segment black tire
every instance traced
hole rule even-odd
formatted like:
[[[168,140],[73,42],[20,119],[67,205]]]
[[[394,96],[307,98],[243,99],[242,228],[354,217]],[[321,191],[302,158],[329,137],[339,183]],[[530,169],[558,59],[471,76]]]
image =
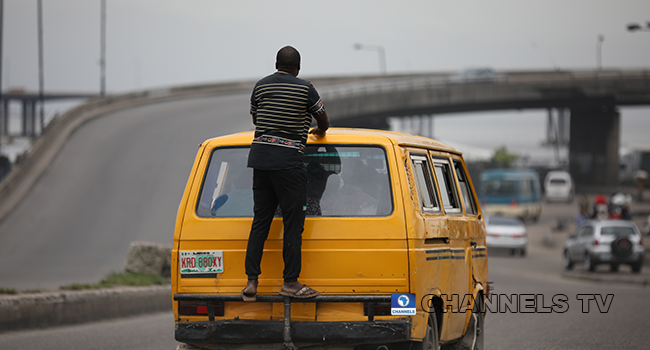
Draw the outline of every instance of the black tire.
[[[574,266],[574,262],[572,261],[571,260],[569,254],[567,250],[565,250],[563,256],[563,265],[566,271],[567,270],[572,270]]]
[[[473,347],[470,349],[475,350],[480,350],[484,349],[485,331],[485,312],[483,296],[481,293],[477,297],[470,322],[475,321],[476,333],[476,340]]]
[[[618,272],[619,270],[619,264],[615,263],[611,263],[613,264],[610,264],[610,272]]]
[[[522,248],[521,250],[520,248],[520,254],[522,257],[527,255],[527,251],[526,248]]]
[[[641,261],[631,264],[632,272],[635,273],[640,273],[642,266],[642,261]]]
[[[429,315],[425,337],[422,342],[418,342],[414,343],[411,349],[416,350],[439,350],[440,348],[437,320],[436,315],[433,313]]]
[[[588,252],[585,252],[584,259],[584,265],[583,266],[585,271],[590,272],[594,272],[596,267],[594,262],[592,258]]]
[[[465,333],[457,342],[445,345],[444,349],[464,349],[479,350],[484,349],[485,327],[485,311],[484,302],[482,294],[477,295],[477,296],[470,320]]]
[[[516,249],[511,249],[510,251],[510,255],[513,256],[515,256],[517,252]]]

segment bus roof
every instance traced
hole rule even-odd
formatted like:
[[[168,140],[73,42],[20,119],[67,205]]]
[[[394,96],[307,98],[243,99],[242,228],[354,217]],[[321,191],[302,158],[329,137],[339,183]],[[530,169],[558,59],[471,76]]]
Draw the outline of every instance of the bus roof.
[[[490,169],[482,172],[481,177],[499,178],[502,177],[517,177],[524,176],[539,177],[538,173],[532,169]]]
[[[349,144],[378,144],[391,143],[406,146],[423,147],[458,154],[463,153],[448,145],[433,139],[402,133],[389,131],[369,129],[347,128],[330,128],[324,137],[320,138],[310,134],[306,144],[332,143]],[[228,135],[212,138],[205,141],[204,144],[212,143],[228,145],[250,145],[254,135],[254,131],[246,131]]]

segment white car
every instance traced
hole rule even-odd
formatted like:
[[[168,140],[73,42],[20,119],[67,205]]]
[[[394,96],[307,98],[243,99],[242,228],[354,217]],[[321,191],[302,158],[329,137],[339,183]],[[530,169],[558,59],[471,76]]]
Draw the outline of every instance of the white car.
[[[551,171],[546,176],[544,182],[545,192],[547,201],[564,201],[569,202],[573,200],[574,192],[574,187],[571,175],[565,171]]]
[[[501,248],[510,249],[511,255],[515,255],[518,251],[522,256],[526,255],[528,240],[528,236],[526,228],[522,221],[519,218],[503,216],[490,216],[485,218],[486,224],[486,244],[488,248]]]

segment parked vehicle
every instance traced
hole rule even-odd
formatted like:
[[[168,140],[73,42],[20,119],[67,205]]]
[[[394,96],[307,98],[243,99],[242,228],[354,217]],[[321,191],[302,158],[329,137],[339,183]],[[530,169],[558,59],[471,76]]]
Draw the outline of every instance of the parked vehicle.
[[[518,217],[523,221],[527,219],[537,220],[541,214],[542,206],[541,200],[542,196],[538,173],[533,170],[503,169],[485,170],[481,175],[479,193],[479,197],[484,207],[483,209],[486,214],[491,215],[511,216]]]
[[[594,272],[598,264],[608,264],[612,272],[618,271],[620,263],[630,265],[633,273],[639,273],[642,267],[645,250],[640,232],[635,222],[620,220],[588,220],[577,230],[576,234],[569,236],[564,245],[563,256],[565,269],[571,270],[576,262],[583,262],[585,271]]]
[[[510,250],[512,256],[518,253],[522,256],[525,256],[527,252],[528,236],[526,228],[524,224],[520,219],[515,217],[495,216],[486,216],[485,220],[486,224],[486,243],[488,248],[505,248]]]
[[[546,176],[544,182],[545,195],[547,201],[557,201],[572,202],[574,195],[574,187],[571,175],[565,171],[550,171]]]
[[[330,128],[325,137],[309,136],[304,156],[309,182],[306,220],[302,243],[302,269],[300,280],[322,294],[311,299],[295,299],[279,295],[283,279],[282,237],[283,229],[281,217],[275,216],[265,247],[256,301],[243,302],[240,292],[246,283],[244,260],[253,214],[252,170],[245,166],[253,132],[246,132],[210,139],[200,144],[178,211],[172,254],[172,291],[176,341],[204,348],[229,349],[249,347],[331,346],[397,349],[406,348],[435,349],[442,342],[483,348],[484,329],[483,296],[489,293],[484,221],[462,154],[446,145],[430,139],[404,134],[371,130]],[[397,307],[409,304],[410,299],[413,307],[406,313]]]

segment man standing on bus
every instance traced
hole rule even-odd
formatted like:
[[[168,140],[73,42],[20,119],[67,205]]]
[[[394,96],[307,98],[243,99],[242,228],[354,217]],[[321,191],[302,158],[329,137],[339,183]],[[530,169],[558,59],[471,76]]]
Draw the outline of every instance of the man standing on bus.
[[[303,155],[308,133],[323,136],[329,126],[329,120],[319,95],[310,82],[297,78],[300,68],[300,53],[292,46],[286,46],[278,51],[276,59],[276,72],[258,81],[251,96],[250,112],[256,128],[248,159],[248,166],[253,169],[254,217],[249,237],[244,268],[248,277],[247,286],[240,292],[244,301],[255,301],[258,284],[258,277],[261,273],[260,266],[264,247],[278,204],[282,212],[284,229],[283,250],[284,270],[283,275],[284,283],[279,294],[296,298],[308,298],[316,296],[320,293],[297,281],[301,270],[301,249],[306,211],[307,191],[307,174],[303,161]],[[313,116],[317,122],[317,127],[309,131]]]

